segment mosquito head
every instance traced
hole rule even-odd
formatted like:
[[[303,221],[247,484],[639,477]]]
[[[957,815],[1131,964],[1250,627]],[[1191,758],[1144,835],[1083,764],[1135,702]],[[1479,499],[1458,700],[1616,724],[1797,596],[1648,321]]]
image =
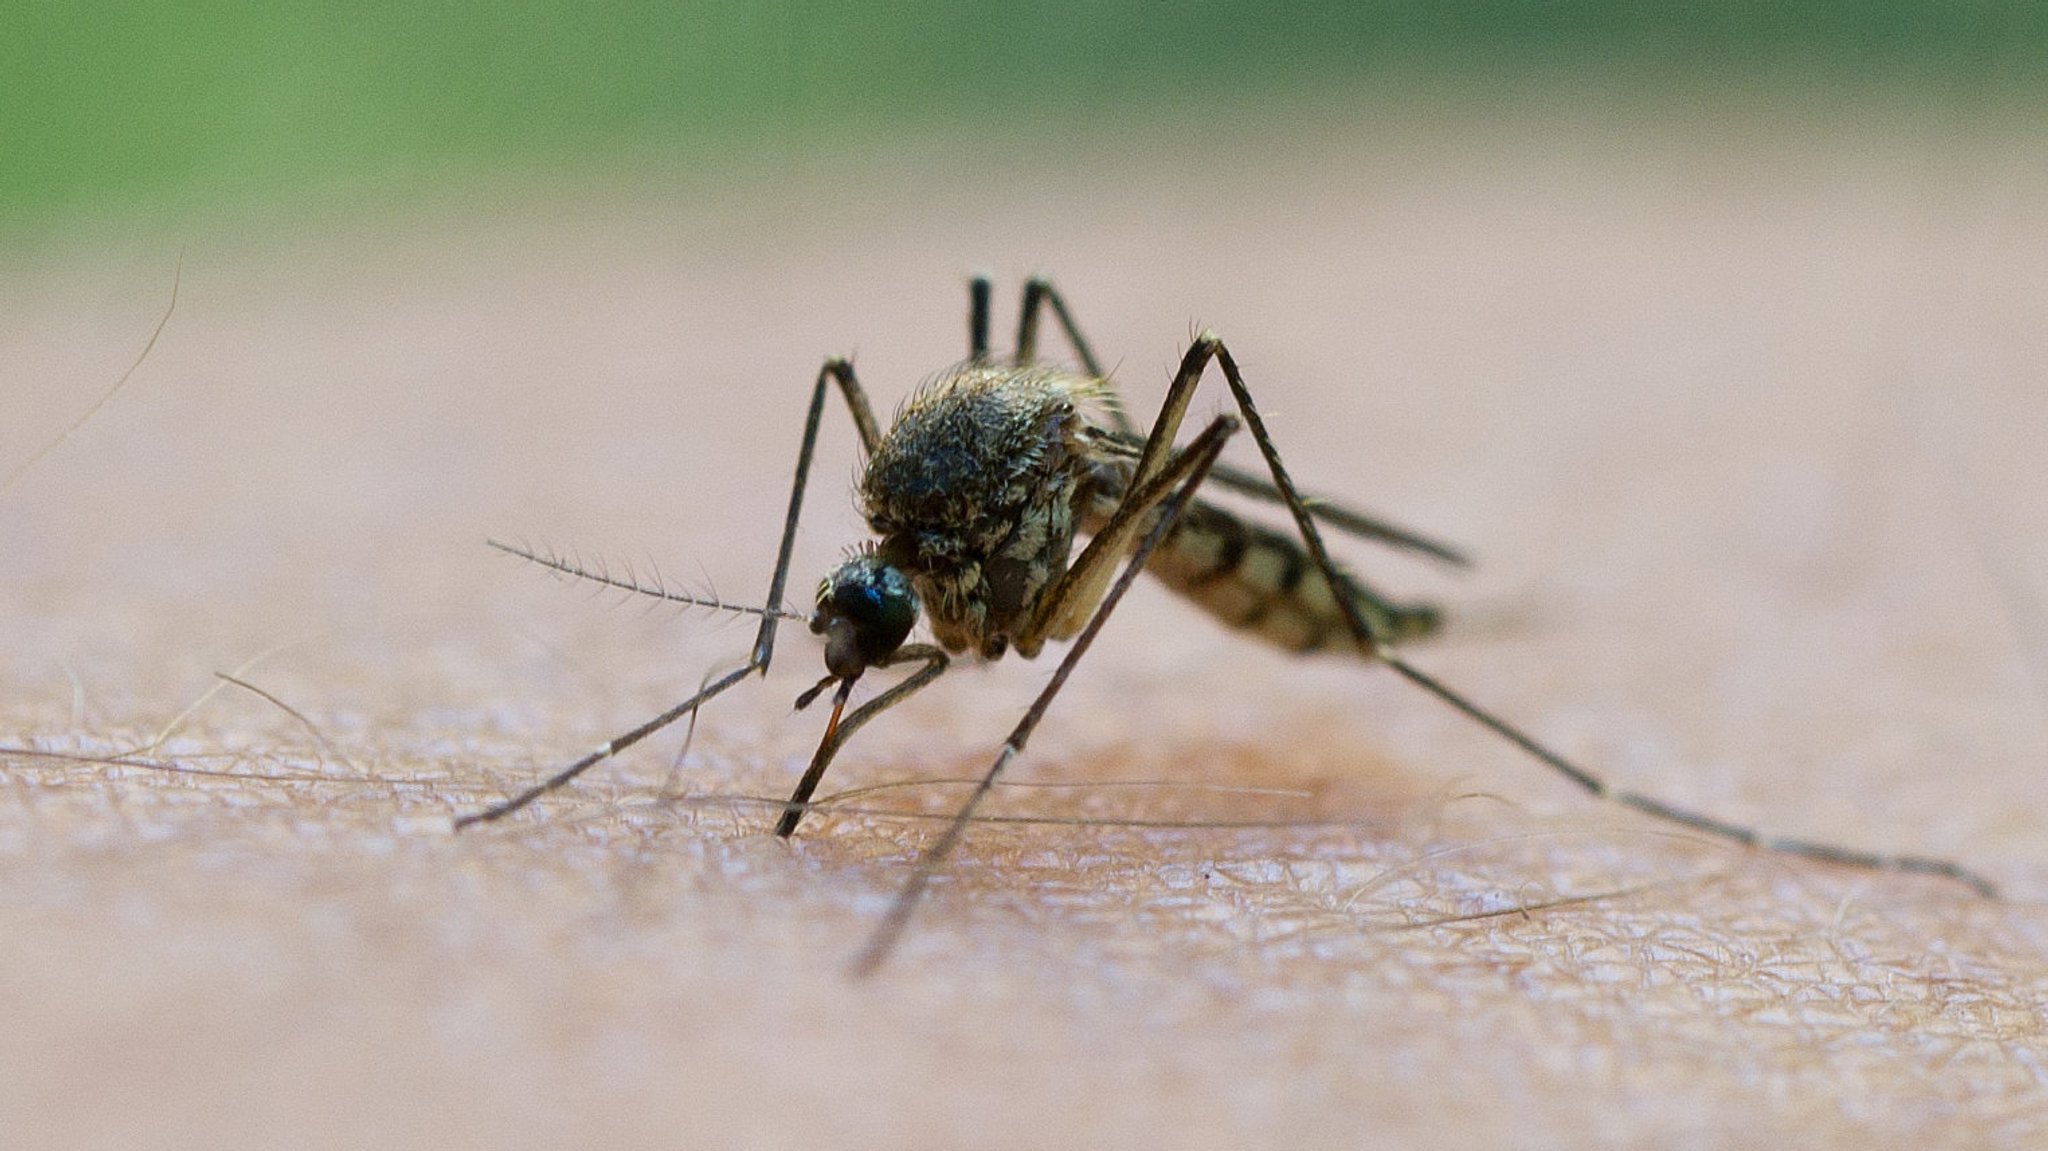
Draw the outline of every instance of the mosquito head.
[[[864,552],[845,559],[819,586],[816,610],[810,621],[811,630],[826,637],[825,663],[832,676],[849,681],[895,652],[903,643],[920,615],[917,599],[903,573],[874,553]]]

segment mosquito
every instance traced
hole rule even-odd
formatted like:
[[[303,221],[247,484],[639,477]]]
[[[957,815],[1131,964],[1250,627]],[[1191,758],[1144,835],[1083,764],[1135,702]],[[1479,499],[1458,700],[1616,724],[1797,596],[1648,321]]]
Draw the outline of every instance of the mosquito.
[[[1042,278],[1025,283],[1014,357],[1002,361],[989,353],[990,282],[970,281],[969,358],[918,388],[885,434],[849,361],[828,358],[813,387],[775,567],[763,606],[739,605],[614,576],[550,554],[492,541],[499,548],[565,575],[659,598],[761,617],[750,659],[684,700],[508,800],[456,820],[457,829],[507,816],[687,715],[751,675],[767,673],[781,621],[802,621],[823,640],[826,675],[796,699],[799,710],[831,691],[830,714],[821,741],[773,829],[779,837],[794,834],[825,771],[849,738],[870,720],[941,677],[958,655],[993,661],[1010,652],[1035,658],[1049,641],[1072,641],[1055,670],[938,839],[923,852],[853,963],[856,974],[870,974],[886,960],[928,888],[999,777],[1018,755],[1140,571],[1149,573],[1226,624],[1294,652],[1340,652],[1381,664],[1596,797],[1735,844],[1846,866],[1940,876],[1991,898],[1994,885],[1955,862],[1781,837],[1613,786],[1404,659],[1398,646],[1436,632],[1442,617],[1432,604],[1396,602],[1333,561],[1322,527],[1462,567],[1463,553],[1371,514],[1302,494],[1286,469],[1231,352],[1211,331],[1198,336],[1183,357],[1148,434],[1134,427],[1059,291]],[[865,450],[857,497],[875,538],[856,547],[822,580],[810,614],[782,609],[797,526],[828,392],[838,388]],[[1192,396],[1211,364],[1219,368],[1237,407],[1176,447]],[[1199,497],[1206,483],[1285,507],[1292,531],[1276,531]],[[1049,311],[1079,361],[1079,374],[1045,365],[1036,357],[1041,320]],[[1264,462],[1263,474],[1219,462],[1225,442],[1247,430]],[[914,669],[848,713],[851,691],[870,669]],[[922,617],[934,643],[907,642]]]

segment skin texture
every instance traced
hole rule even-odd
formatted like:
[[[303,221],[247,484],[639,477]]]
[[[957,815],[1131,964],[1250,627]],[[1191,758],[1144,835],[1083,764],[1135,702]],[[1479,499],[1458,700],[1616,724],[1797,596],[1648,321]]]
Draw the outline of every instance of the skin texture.
[[[819,161],[684,195],[646,185],[476,198],[504,210],[189,236],[179,312],[131,388],[0,502],[0,735],[19,750],[0,757],[0,1127],[50,1147],[149,1142],[276,1144],[1167,1145],[1972,1145],[2031,1142],[2048,1126],[2044,652],[2048,501],[2040,138],[1864,126],[1818,144],[1731,126],[1591,130],[1543,121],[1487,130],[1382,125],[1346,138],[1204,138],[1198,164],[1139,140],[1113,169],[1084,156],[997,160],[947,140],[864,167]],[[937,783],[858,796],[782,843],[765,832],[821,726],[788,702],[822,672],[815,640],[786,626],[771,676],[717,700],[678,762],[681,726],[505,823],[451,836],[447,820],[509,794],[743,659],[753,627],[568,592],[479,542],[520,536],[745,601],[765,589],[807,386],[826,354],[852,353],[881,413],[964,352],[964,274],[998,276],[998,351],[1024,273],[1055,274],[1142,423],[1198,326],[1229,339],[1298,479],[1473,549],[1468,579],[1339,543],[1376,586],[1448,605],[1447,633],[1410,657],[1598,771],[1655,796],[1819,839],[1958,857],[2004,884],[2009,899],[1740,852],[1592,802],[1379,669],[1270,651],[1141,583],[1103,633],[1010,777],[987,815],[1099,822],[977,824],[879,976],[856,986],[841,972],[923,844],[963,789]],[[103,245],[17,263],[0,289],[0,464],[20,458],[120,373],[160,311],[176,250]],[[979,774],[1051,663],[962,666],[851,741],[822,790]],[[804,589],[863,533],[852,506],[853,432],[832,409],[790,587]],[[125,767],[90,759],[147,744],[173,733]]]

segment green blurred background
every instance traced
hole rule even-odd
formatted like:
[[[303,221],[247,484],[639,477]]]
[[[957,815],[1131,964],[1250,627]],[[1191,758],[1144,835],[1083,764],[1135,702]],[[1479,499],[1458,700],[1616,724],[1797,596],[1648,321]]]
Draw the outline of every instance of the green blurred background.
[[[779,3],[421,4],[380,0],[354,4],[16,0],[0,11],[0,237],[101,220],[178,220],[264,200],[299,205],[397,200],[490,173],[574,174],[613,165],[691,172],[929,132],[1059,134],[1080,115],[1091,128],[1285,113],[1335,92],[1375,91],[1392,101],[1449,99],[1478,114],[1543,93],[1623,111],[1737,94],[1795,92],[1855,104],[1874,99],[1954,114],[2031,115],[2048,76],[2048,5],[2035,0],[1784,3],[1489,0],[1279,4],[1234,0],[857,5],[800,0]]]

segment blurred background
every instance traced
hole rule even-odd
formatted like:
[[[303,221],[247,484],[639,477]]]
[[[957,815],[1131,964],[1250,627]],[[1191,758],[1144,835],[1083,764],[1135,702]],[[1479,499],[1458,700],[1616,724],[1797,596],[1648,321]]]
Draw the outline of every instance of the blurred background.
[[[178,224],[264,206],[303,222],[308,213],[455,195],[485,179],[579,180],[623,171],[675,180],[678,197],[747,168],[816,164],[929,135],[979,138],[991,149],[1057,154],[1090,137],[1136,136],[1160,146],[1231,122],[1297,128],[1302,117],[1497,119],[1523,115],[1532,100],[1626,123],[1731,110],[1819,120],[1878,107],[1936,129],[2036,113],[2048,70],[2048,8],[2024,0],[1641,4],[1620,0],[1322,3],[1091,3],[846,5],[820,2],[413,5],[382,0],[347,6],[291,1],[274,4],[10,4],[1,16],[0,236],[15,246],[57,228]]]

